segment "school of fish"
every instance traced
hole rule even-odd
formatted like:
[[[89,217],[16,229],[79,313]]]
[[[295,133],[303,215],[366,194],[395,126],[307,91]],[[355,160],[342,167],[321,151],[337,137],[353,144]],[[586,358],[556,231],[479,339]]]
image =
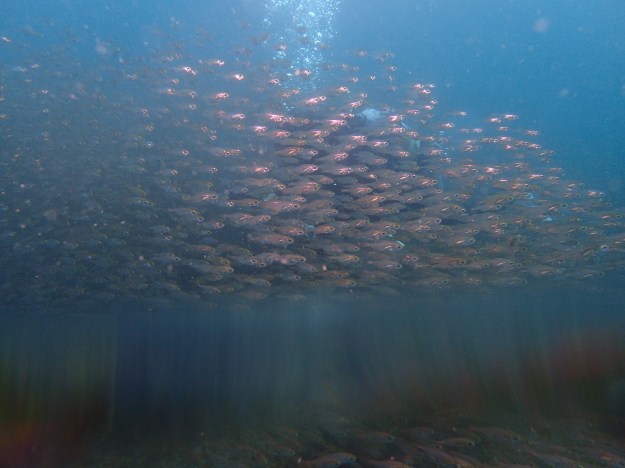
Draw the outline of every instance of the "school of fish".
[[[248,430],[237,436],[212,437],[202,432],[182,443],[151,446],[149,442],[129,450],[112,449],[105,444],[97,447],[86,460],[81,460],[80,466],[124,466],[130,460],[141,466],[148,466],[155,457],[165,466],[206,466],[224,468],[239,467],[358,468],[406,468],[411,467],[440,468],[619,468],[625,464],[625,448],[621,437],[608,431],[592,419],[572,417],[564,419],[523,418],[516,415],[480,418],[468,412],[446,411],[421,419],[365,426],[354,424],[338,413],[323,412],[310,424],[288,425],[274,424]]]
[[[625,210],[610,203],[603,192],[566,178],[566,158],[540,146],[537,129],[522,128],[518,115],[505,114],[479,119],[463,111],[442,111],[435,84],[407,80],[392,63],[393,53],[353,49],[314,69],[293,69],[288,61],[271,58],[285,47],[265,32],[241,37],[240,45],[224,48],[203,29],[193,32],[191,41],[179,31],[151,31],[147,54],[138,57],[111,43],[91,39],[44,22],[40,27],[0,32],[0,48],[10,54],[0,73],[2,148],[0,152],[0,249],[3,305],[60,306],[142,300],[161,307],[182,304],[249,304],[266,298],[299,301],[316,292],[364,297],[455,288],[493,288],[529,285],[542,281],[598,284],[600,276],[620,275],[625,266]],[[297,84],[315,82],[315,93],[303,94]],[[312,44],[302,27],[301,44]],[[328,52],[330,45],[318,43],[315,48]]]

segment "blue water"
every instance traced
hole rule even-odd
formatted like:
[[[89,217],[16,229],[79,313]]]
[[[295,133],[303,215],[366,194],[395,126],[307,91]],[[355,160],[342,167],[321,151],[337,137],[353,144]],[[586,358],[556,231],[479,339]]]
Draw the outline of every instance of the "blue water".
[[[582,179],[590,186],[610,193],[615,198],[622,199],[625,173],[623,165],[625,109],[625,40],[621,31],[625,17],[625,4],[615,0],[596,3],[577,1],[423,1],[399,0],[392,2],[345,0],[327,3],[339,5],[332,24],[335,32],[327,57],[331,58],[333,52],[358,47],[369,51],[388,50],[396,55],[391,62],[413,78],[436,83],[442,105],[463,110],[479,116],[504,112],[518,114],[528,126],[541,130],[544,144],[558,153],[557,162],[565,166],[572,178]],[[85,60],[98,60],[93,50],[95,37],[138,55],[145,54],[154,41],[153,30],[169,31],[175,25],[175,35],[187,38],[187,45],[192,48],[197,27],[205,28],[214,38],[210,46],[216,49],[232,47],[248,32],[237,25],[244,20],[251,24],[250,34],[262,31],[262,20],[268,16],[262,2],[158,2],[46,2],[4,2],[0,30],[9,37],[16,29],[30,27],[45,34],[69,29],[83,39]],[[28,51],[17,52],[4,46],[4,56],[34,52],[46,42],[31,37]],[[275,28],[290,26],[274,19]],[[285,30],[269,31],[278,36]],[[319,5],[321,1],[302,4]]]
[[[441,100],[444,104],[479,114],[502,111],[518,114],[530,125],[541,131],[546,145],[558,153],[557,161],[571,170],[570,175],[612,192],[614,196],[622,197],[624,168],[623,127],[625,120],[625,39],[622,33],[625,5],[617,1],[593,3],[578,1],[477,1],[471,2],[439,1],[435,2],[397,1],[390,7],[383,2],[362,3],[345,1],[342,11],[344,16],[337,21],[337,43],[346,45],[355,42],[367,49],[385,48],[396,52],[396,63],[431,81],[444,90]]]

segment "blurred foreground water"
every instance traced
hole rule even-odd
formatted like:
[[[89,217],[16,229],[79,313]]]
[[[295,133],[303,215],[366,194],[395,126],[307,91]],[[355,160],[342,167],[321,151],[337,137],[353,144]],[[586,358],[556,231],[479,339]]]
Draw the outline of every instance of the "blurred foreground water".
[[[522,287],[499,293],[468,294],[455,290],[435,292],[425,297],[396,296],[381,303],[365,303],[352,298],[332,299],[310,296],[306,302],[262,304],[255,310],[150,310],[139,305],[118,310],[1,315],[1,462],[8,466],[51,466],[86,459],[93,440],[137,441],[150,437],[189,441],[202,435],[214,439],[268,426],[327,428],[328,419],[344,418],[352,428],[395,428],[451,410],[472,415],[518,414],[523,417],[559,418],[591,413],[609,430],[618,432],[625,409],[625,359],[621,297],[617,292],[555,288],[544,291]]]

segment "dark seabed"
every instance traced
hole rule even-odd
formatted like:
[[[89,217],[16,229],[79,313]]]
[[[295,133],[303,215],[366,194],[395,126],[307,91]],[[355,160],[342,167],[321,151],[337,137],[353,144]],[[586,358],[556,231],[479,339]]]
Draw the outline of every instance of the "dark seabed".
[[[580,2],[458,2],[281,0],[225,2],[212,5],[126,2],[65,2],[55,5],[33,2],[1,6],[0,37],[0,468],[77,467],[225,467],[625,468],[625,317],[623,313],[625,257],[624,143],[625,47],[620,29],[625,8],[613,1],[592,8]]]

